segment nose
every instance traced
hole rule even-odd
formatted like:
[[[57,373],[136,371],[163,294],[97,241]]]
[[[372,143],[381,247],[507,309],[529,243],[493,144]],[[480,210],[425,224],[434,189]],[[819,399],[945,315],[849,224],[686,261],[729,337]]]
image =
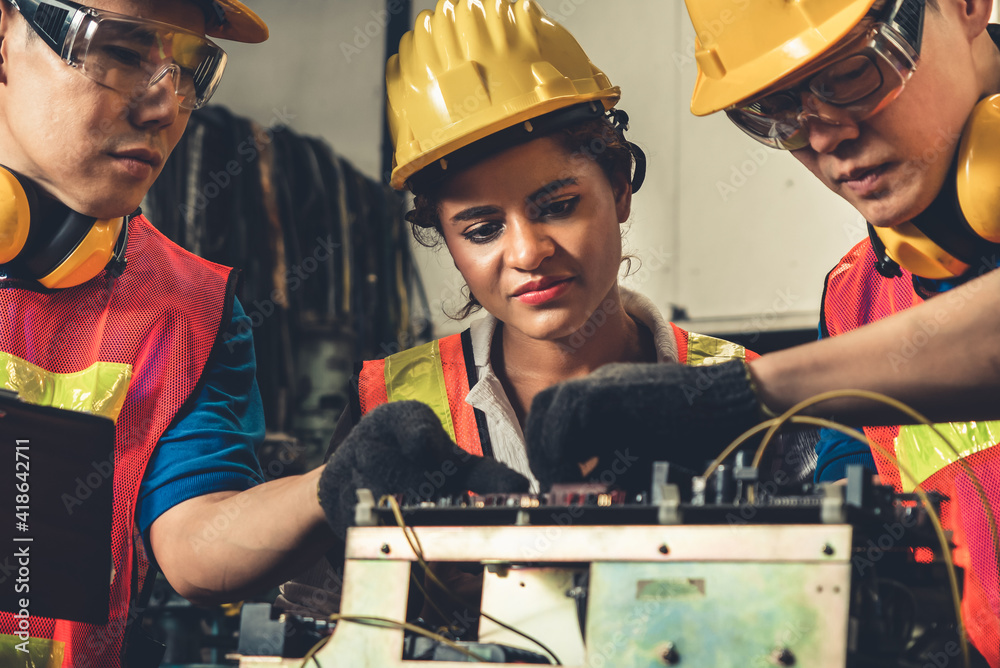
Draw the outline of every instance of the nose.
[[[807,128],[810,147],[818,153],[831,153],[843,142],[855,139],[859,136],[860,132],[857,122],[846,109],[829,104],[822,101],[810,93],[803,95],[803,111],[799,114],[798,121]]]
[[[525,218],[519,218],[509,222],[507,237],[508,245],[506,254],[509,267],[524,271],[531,271],[538,268],[543,261],[553,255],[555,251],[555,243],[548,232],[545,224],[531,221]]]
[[[180,109],[179,105],[180,101],[177,92],[181,74],[179,66],[174,63],[166,64],[152,76],[145,89],[136,91],[136,95],[130,100],[131,116],[135,124],[142,127],[160,127],[169,125],[175,121],[179,114]]]

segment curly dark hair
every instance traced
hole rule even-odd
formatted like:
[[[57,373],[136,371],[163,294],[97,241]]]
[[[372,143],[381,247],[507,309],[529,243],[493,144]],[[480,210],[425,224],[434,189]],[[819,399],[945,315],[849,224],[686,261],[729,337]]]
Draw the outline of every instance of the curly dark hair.
[[[635,158],[631,149],[620,128],[615,126],[608,117],[599,117],[572,125],[543,136],[554,138],[570,156],[570,160],[587,159],[595,161],[601,168],[610,183],[630,182]],[[407,184],[414,196],[414,208],[405,215],[411,226],[413,235],[417,242],[428,248],[435,248],[441,245],[443,238],[440,217],[440,197],[447,180],[427,182],[421,179],[418,172]],[[450,317],[457,320],[463,319],[482,308],[466,285],[461,292],[467,296],[467,302],[456,313],[446,313]],[[629,267],[631,258],[626,257],[622,259]]]

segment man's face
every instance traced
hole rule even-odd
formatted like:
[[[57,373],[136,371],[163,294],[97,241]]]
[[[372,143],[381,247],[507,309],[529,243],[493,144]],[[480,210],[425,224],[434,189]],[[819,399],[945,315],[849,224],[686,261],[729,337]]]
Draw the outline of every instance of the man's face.
[[[32,30],[20,14],[1,4],[4,8],[0,34],[0,163],[34,180],[49,194],[76,211],[99,218],[117,217],[133,212],[160,172],[164,162],[183,134],[190,112],[179,107],[169,76],[139,95],[130,97],[99,84],[64,63],[42,39],[28,33]],[[204,34],[204,15],[198,7],[184,0],[94,0],[89,6],[126,15],[165,22]]]
[[[983,92],[976,73],[968,30],[959,20],[957,3],[942,3],[942,11],[926,9],[921,60],[916,71],[898,98],[875,116],[858,123],[852,121],[842,110],[817,102],[824,116],[840,121],[839,125],[810,119],[809,145],[792,153],[822,182],[853,205],[874,226],[892,226],[910,220],[930,204],[942,186],[957,146],[965,122]]]

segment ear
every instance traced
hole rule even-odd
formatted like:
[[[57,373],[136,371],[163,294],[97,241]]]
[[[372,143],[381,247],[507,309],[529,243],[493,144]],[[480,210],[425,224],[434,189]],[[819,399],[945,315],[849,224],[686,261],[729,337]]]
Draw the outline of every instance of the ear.
[[[0,82],[6,83],[6,78],[5,65],[7,61],[7,56],[6,51],[8,43],[6,37],[10,31],[10,26],[12,19],[13,8],[4,0],[0,0]]]
[[[952,4],[957,4],[959,9],[959,18],[970,41],[980,36],[985,30],[991,19],[994,0],[956,0],[940,0]]]
[[[19,20],[23,20],[17,14],[17,12],[7,0],[0,0],[0,83],[6,84],[6,67],[9,61],[9,50],[12,44],[17,44],[15,32],[22,27],[19,24]]]
[[[618,174],[615,178],[612,184],[612,189],[615,199],[615,204],[617,216],[619,224],[624,224],[630,218],[631,210],[632,186],[624,174]]]

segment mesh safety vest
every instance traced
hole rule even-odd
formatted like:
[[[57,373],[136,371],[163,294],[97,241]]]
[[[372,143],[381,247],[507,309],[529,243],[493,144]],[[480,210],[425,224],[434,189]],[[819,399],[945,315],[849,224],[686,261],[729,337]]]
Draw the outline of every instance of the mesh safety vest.
[[[470,389],[478,380],[469,329],[463,332],[428,343],[379,360],[365,362],[358,376],[358,402],[362,416],[385,402],[404,400],[417,400],[428,404],[440,418],[445,430],[462,449],[474,455],[492,456],[485,414],[465,402]],[[709,365],[737,359],[749,361],[759,356],[736,344],[712,337],[688,332],[671,323],[677,348],[679,362],[693,366]]]
[[[105,272],[78,287],[53,291],[12,279],[0,280],[0,387],[18,391],[26,401],[108,416],[116,421],[115,459],[111,545],[113,561],[109,592],[109,623],[100,626],[31,616],[29,623],[29,655],[14,649],[19,622],[9,613],[0,613],[0,665],[57,668],[116,668],[122,664],[126,628],[138,617],[135,604],[148,581],[149,562],[134,522],[137,494],[149,459],[157,443],[186,402],[195,395],[215,341],[230,319],[236,272],[191,255],[166,239],[142,216],[130,220],[126,272],[114,279]]]
[[[943,528],[954,530],[960,549],[955,553],[956,562],[965,567],[963,614],[970,637],[992,666],[1000,665],[1000,584],[998,580],[998,564],[989,527],[979,494],[958,462],[959,456],[970,466],[982,483],[995,515],[1000,516],[1000,447],[1000,422],[972,422],[936,425],[958,448],[957,455],[944,445],[928,426],[916,425],[864,428],[867,437],[895,456],[917,480],[902,479],[899,468],[877,450],[872,453],[883,484],[891,484],[899,491],[912,491],[917,483],[925,490],[937,490],[950,498],[941,507]],[[911,274],[904,270],[901,277],[887,280],[874,269],[875,254],[867,238],[853,248],[828,275],[822,310],[823,327],[830,336],[836,336],[902,311],[924,301],[914,291]],[[934,336],[933,330],[914,334],[914,341],[904,341],[890,363],[902,365],[919,352],[924,336]]]

